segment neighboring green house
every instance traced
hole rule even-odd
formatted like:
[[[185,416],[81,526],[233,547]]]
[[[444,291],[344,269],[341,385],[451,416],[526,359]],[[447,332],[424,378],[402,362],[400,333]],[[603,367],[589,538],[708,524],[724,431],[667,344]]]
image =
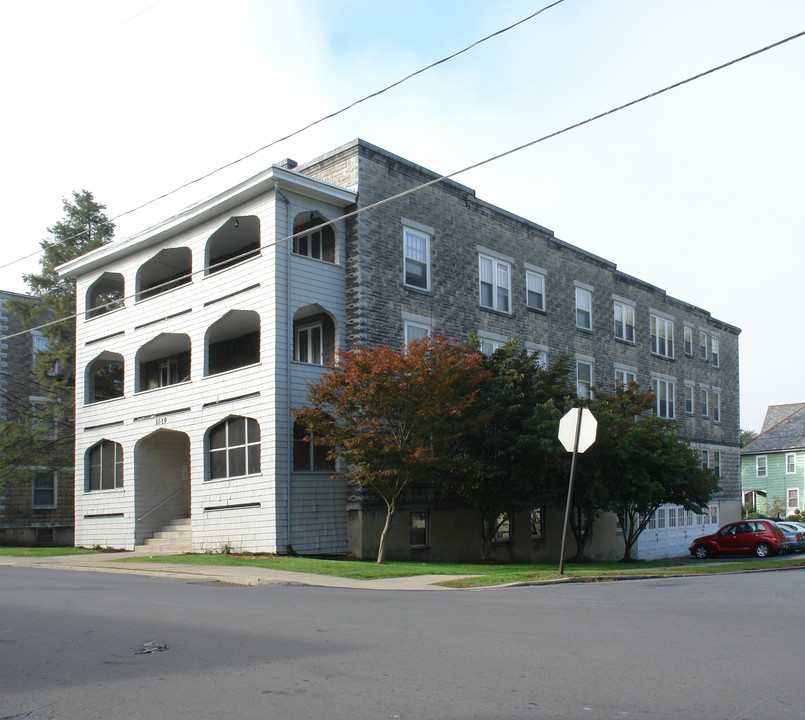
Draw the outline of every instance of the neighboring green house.
[[[741,474],[743,501],[745,510],[784,516],[801,513],[805,500],[805,403],[769,406],[761,433],[741,450]]]

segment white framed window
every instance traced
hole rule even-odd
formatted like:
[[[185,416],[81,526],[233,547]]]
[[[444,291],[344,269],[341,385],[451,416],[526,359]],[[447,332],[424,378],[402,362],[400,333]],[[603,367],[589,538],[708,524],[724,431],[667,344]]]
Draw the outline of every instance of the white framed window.
[[[206,479],[211,480],[246,476],[260,473],[260,427],[255,419],[237,416],[228,419],[212,427],[209,432],[208,474]]]
[[[795,487],[787,489],[787,510],[789,515],[798,513],[800,506],[800,499],[799,488]]]
[[[708,357],[708,341],[707,334],[703,331],[699,331],[699,351],[700,359],[706,361]]]
[[[666,510],[663,506],[663,508],[658,508],[656,512],[655,511],[656,525],[657,529],[664,529],[666,524]]]
[[[674,359],[674,325],[673,321],[653,314],[650,317],[650,342],[652,354],[671,359]]]
[[[404,285],[425,290],[430,290],[430,238],[427,234],[404,228],[403,232],[404,238]]]
[[[718,525],[719,522],[718,505],[710,505],[709,509],[710,513],[710,524]]]
[[[712,463],[711,468],[714,472],[717,477],[721,477],[721,451],[712,451]]]
[[[694,386],[687,384],[684,387],[684,391],[685,413],[690,415],[694,414]]]
[[[671,419],[675,419],[675,382],[666,379],[652,378],[651,383],[652,390],[655,396],[655,414],[662,418]]]
[[[714,367],[719,367],[719,338],[715,335],[711,337],[711,355],[712,363]]]
[[[32,489],[32,507],[39,509],[52,509],[57,507],[57,482],[58,474],[54,472],[44,470],[36,473],[34,477]]]
[[[320,260],[322,259],[322,233],[320,229],[294,238],[293,253]]]
[[[577,360],[577,396],[584,399],[592,399],[593,395],[592,389],[593,385],[593,366],[591,362]]]
[[[40,353],[47,353],[50,349],[50,339],[42,335],[37,331],[32,331],[33,343],[33,359],[35,364]],[[47,374],[53,377],[59,373],[59,367],[58,363],[55,363],[52,369]]]
[[[488,356],[492,354],[495,351],[501,348],[505,344],[502,342],[493,340],[485,339],[480,339],[480,352]]]
[[[413,341],[423,339],[431,335],[431,330],[430,326],[413,322],[406,322],[404,330],[405,334],[405,342],[406,344]]]
[[[720,391],[716,390],[711,390],[711,398],[712,412],[713,422],[718,423],[720,422]]]
[[[704,388],[700,388],[699,393],[699,403],[700,415],[703,417],[709,417],[709,393],[708,389]]]
[[[85,481],[85,490],[89,492],[93,491],[114,489],[123,487],[123,455],[122,446],[118,443],[107,440],[102,440],[87,451],[85,468],[86,472]]]
[[[615,372],[615,383],[616,387],[628,387],[629,384],[633,382],[637,382],[636,377],[636,373],[633,371],[616,367]]]
[[[685,325],[683,328],[683,332],[684,354],[689,357],[693,357],[693,328],[689,326]]]
[[[409,546],[417,548],[423,547],[427,547],[428,527],[428,515],[427,511],[411,511],[409,514]]]
[[[323,327],[321,323],[317,323],[298,327],[295,331],[294,361],[318,365],[324,365]]]
[[[699,452],[700,456],[702,470],[706,470],[710,468],[710,454],[709,450],[705,449],[701,449]]]
[[[582,287],[575,287],[575,294],[576,318],[576,326],[588,330],[592,330],[592,293],[589,289]]]
[[[671,528],[676,527],[676,510],[673,506],[668,508],[668,527]]]
[[[633,343],[635,342],[635,309],[632,305],[616,300],[613,305],[614,313],[614,334],[616,338]]]
[[[480,306],[506,313],[510,313],[510,299],[511,265],[508,263],[489,256],[479,255],[479,280]]]
[[[526,270],[526,274],[527,308],[543,312],[546,310],[545,295],[545,275],[531,270]]]
[[[767,477],[767,455],[760,455],[756,457],[756,477],[761,478]]]
[[[786,453],[786,474],[795,474],[797,468],[796,457],[796,453]]]

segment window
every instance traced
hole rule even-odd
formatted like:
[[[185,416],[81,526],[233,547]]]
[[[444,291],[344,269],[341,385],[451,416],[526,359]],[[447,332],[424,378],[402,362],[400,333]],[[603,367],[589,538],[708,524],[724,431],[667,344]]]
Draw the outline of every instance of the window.
[[[671,528],[676,527],[676,512],[674,507],[670,507],[668,510],[668,527]]]
[[[710,524],[717,525],[719,521],[718,516],[718,505],[710,505],[709,509],[710,513],[710,519],[709,517]]]
[[[593,377],[593,366],[590,362],[577,361],[577,394],[579,398],[588,399],[592,399],[593,395],[592,391]]]
[[[635,331],[634,326],[635,322],[634,315],[634,307],[619,301],[614,301],[614,333],[616,338],[630,342],[635,342]]]
[[[511,539],[511,525],[509,516],[506,514],[500,514],[497,519],[497,528],[492,539],[495,542],[509,542]]]
[[[511,310],[509,304],[510,290],[510,264],[483,255],[479,255],[480,306],[507,313]]]
[[[716,476],[717,477],[721,477],[721,451],[713,451],[712,456],[712,464],[711,468]]]
[[[590,290],[584,288],[576,287],[575,292],[576,314],[576,326],[588,330],[592,329],[591,313],[592,307],[592,294]]]
[[[31,396],[31,414],[30,421],[33,428],[38,434],[41,433],[40,438],[46,440],[55,440],[58,436],[58,424],[56,414],[60,405],[44,397]]]
[[[214,426],[209,432],[209,467],[208,480],[231,478],[260,473],[260,427],[256,420],[243,417],[232,417]]]
[[[704,471],[710,469],[710,455],[709,450],[703,449],[699,451],[700,453],[701,467]]]
[[[410,547],[427,547],[427,511],[413,511],[409,513],[409,543]]]
[[[706,361],[708,351],[707,334],[701,330],[699,334],[699,339],[700,359]]]
[[[686,384],[684,388],[685,398],[685,410],[686,414],[694,414],[694,387]]]
[[[324,354],[322,325],[318,323],[313,325],[303,326],[295,329],[294,361],[318,365],[324,365]]]
[[[665,529],[666,508],[660,508],[655,512],[656,524],[657,529]]]
[[[293,468],[295,472],[335,471],[335,460],[327,458],[330,448],[310,442],[305,439],[307,435],[305,426],[294,422],[293,433]]]
[[[421,340],[430,336],[431,332],[430,327],[425,325],[409,322],[405,322],[405,342],[406,344],[413,341]]]
[[[786,453],[786,474],[796,474],[796,453]]]
[[[693,329],[689,326],[684,326],[683,331],[684,353],[687,357],[693,357]]]
[[[711,400],[713,419],[715,423],[720,423],[720,392],[715,390],[711,391]]]
[[[53,509],[57,506],[56,500],[57,484],[57,474],[53,472],[43,471],[36,474],[33,481],[33,495],[32,500],[33,508]]]
[[[761,478],[767,477],[767,456],[756,456],[756,477]]]
[[[673,359],[674,355],[673,321],[654,315],[650,315],[650,341],[652,354],[671,359]]]
[[[480,352],[485,355],[490,356],[494,352],[502,347],[505,343],[501,341],[494,340],[486,338],[480,338]]]
[[[719,338],[716,336],[711,336],[711,353],[712,363],[714,367],[719,367]]]
[[[700,415],[703,417],[709,417],[709,394],[708,390],[704,388],[700,388]]]
[[[662,418],[671,419],[675,419],[675,385],[672,381],[656,378],[652,378],[651,382],[652,390],[655,396],[655,414]]]
[[[430,285],[429,258],[429,237],[424,234],[405,228],[403,232],[404,236],[404,283],[408,286],[425,290],[429,289]]]
[[[36,370],[36,364],[40,354],[47,354],[50,350],[50,339],[35,332],[32,332],[33,342],[33,352],[34,370]],[[54,363],[53,367],[46,373],[50,376],[56,376],[59,372],[59,367],[58,363]]]
[[[544,518],[544,508],[542,507],[530,508],[530,533],[532,539],[542,539],[545,537]]]
[[[109,490],[123,487],[123,457],[122,446],[118,443],[107,440],[103,440],[88,450],[86,485],[86,491]]]
[[[799,495],[799,488],[789,488],[787,491],[788,502],[787,500],[787,514],[798,514],[800,506]]]
[[[544,312],[546,308],[545,301],[545,276],[536,272],[527,270],[526,273],[527,297],[527,307],[530,309]]]
[[[615,383],[616,387],[628,387],[629,383],[636,382],[636,373],[632,371],[616,368],[615,371]]]

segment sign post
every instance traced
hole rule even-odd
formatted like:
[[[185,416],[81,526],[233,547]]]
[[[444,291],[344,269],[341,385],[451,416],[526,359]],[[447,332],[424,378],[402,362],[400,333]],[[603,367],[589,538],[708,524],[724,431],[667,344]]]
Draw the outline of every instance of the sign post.
[[[571,502],[576,459],[577,454],[585,452],[595,441],[597,430],[597,421],[587,408],[572,408],[560,419],[558,438],[567,451],[573,453],[570,474],[568,491],[561,543],[559,571],[560,575],[564,573],[564,554]]]

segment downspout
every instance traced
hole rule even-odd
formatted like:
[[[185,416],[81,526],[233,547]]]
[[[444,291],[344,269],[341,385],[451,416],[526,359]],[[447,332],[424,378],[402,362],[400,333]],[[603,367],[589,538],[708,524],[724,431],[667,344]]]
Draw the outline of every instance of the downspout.
[[[291,267],[292,241],[286,241],[286,342],[287,340],[285,359],[286,381],[286,408],[290,412],[291,404],[291,350],[293,346],[293,334],[291,310]],[[286,553],[293,554],[291,539],[292,517],[291,509],[292,491],[293,425],[289,420],[287,424],[286,489]],[[280,189],[279,182],[275,180],[275,194],[285,202],[287,211],[287,237],[293,236],[293,220],[291,216],[291,203]]]

